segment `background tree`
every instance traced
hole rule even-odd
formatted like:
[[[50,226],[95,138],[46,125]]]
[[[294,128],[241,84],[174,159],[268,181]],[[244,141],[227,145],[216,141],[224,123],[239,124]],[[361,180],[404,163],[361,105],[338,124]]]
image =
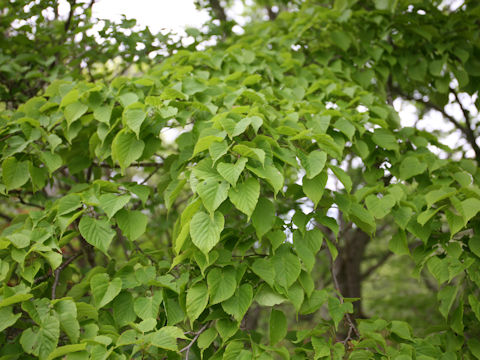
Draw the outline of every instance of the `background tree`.
[[[0,238],[0,277],[4,284],[0,297],[1,356],[9,358],[201,358],[328,358],[435,359],[480,358],[479,325],[480,246],[479,225],[480,199],[478,164],[474,156],[478,129],[475,107],[479,42],[478,9],[473,1],[453,10],[433,2],[337,1],[333,4],[313,1],[276,6],[266,3],[278,15],[246,25],[244,36],[224,32],[213,47],[200,51],[181,49],[137,78],[118,76],[110,81],[57,80],[16,109],[12,104],[1,114],[3,219],[6,225]],[[403,125],[391,104],[399,97],[418,104],[420,117],[435,109],[462,131],[467,143],[454,150],[442,144],[442,135]],[[389,284],[386,289],[373,289],[372,275],[390,261],[404,273],[376,273],[377,282],[396,275],[407,281],[416,292],[399,302],[403,284]],[[463,110],[463,120],[449,112],[454,102]],[[432,313],[411,322],[422,309]],[[182,133],[173,141],[165,134]]]

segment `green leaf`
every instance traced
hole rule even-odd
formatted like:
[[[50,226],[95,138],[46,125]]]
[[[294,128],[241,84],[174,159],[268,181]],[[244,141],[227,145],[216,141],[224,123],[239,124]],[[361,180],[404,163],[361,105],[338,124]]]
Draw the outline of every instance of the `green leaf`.
[[[456,298],[458,291],[459,290],[457,286],[446,286],[440,290],[437,295],[437,298],[440,302],[439,310],[442,315],[443,315],[446,320],[447,318],[451,308]]]
[[[375,129],[373,136],[372,134],[372,139],[378,146],[388,150],[393,150],[398,152],[399,148],[396,137],[388,130],[381,128],[377,128],[379,129]]]
[[[393,321],[392,320],[390,330],[391,328],[391,332],[399,336],[400,338],[408,340],[412,340],[411,333],[409,326],[406,322],[400,321]]]
[[[134,304],[133,297],[131,293],[126,291],[122,291],[118,296],[116,296],[113,302],[113,317],[116,323],[120,328],[131,323],[135,322],[137,317],[134,311]]]
[[[349,175],[342,169],[336,166],[330,165],[330,168],[335,175],[340,181],[344,186],[347,192],[350,193],[352,189],[352,181]]]
[[[123,112],[123,120],[128,127],[139,137],[140,130],[141,126],[145,119],[147,115],[143,108],[143,104],[135,103],[128,106],[130,107],[125,108]]]
[[[283,312],[278,310],[272,309],[270,316],[269,323],[269,339],[271,346],[275,345],[285,337],[287,333],[287,320]]]
[[[11,306],[7,306],[9,307],[4,307],[0,308],[0,332],[2,332],[6,329],[15,324],[16,322],[22,315],[21,313],[15,314],[13,312],[13,307]]]
[[[227,153],[229,147],[226,141],[223,141],[219,142],[212,142],[209,147],[209,153],[214,163]]]
[[[121,209],[128,203],[130,199],[130,195],[121,195],[110,193],[108,194],[104,194],[99,197],[99,203],[101,208],[107,215],[109,220]]]
[[[59,216],[67,214],[77,209],[81,206],[81,199],[79,195],[77,194],[70,194],[65,196],[58,200],[58,205],[57,216]]]
[[[108,125],[110,122],[112,111],[112,106],[108,105],[104,105],[96,108],[95,109],[93,113],[94,118],[99,121]]]
[[[218,268],[214,268],[208,272],[207,279],[208,289],[210,296],[210,302],[212,305],[223,302],[233,296],[237,287],[236,274],[235,269],[231,267],[227,267],[222,269]]]
[[[48,358],[48,360],[54,359],[68,354],[81,351],[86,350],[87,343],[82,343],[78,344],[74,344],[66,345],[58,347],[52,352]]]
[[[57,345],[60,333],[60,323],[56,316],[46,315],[39,327],[30,327],[23,331],[20,340],[23,350],[27,353],[37,356],[41,359],[47,359],[52,352],[53,352]]]
[[[174,351],[178,351],[177,342],[177,338],[185,338],[182,331],[178,328],[173,326],[166,326],[150,335],[150,341],[153,346],[164,349]]]
[[[442,200],[447,198],[453,195],[457,192],[455,188],[447,187],[442,187],[441,189],[435,190],[429,192],[425,195],[425,199],[427,203],[427,206],[430,207],[435,203]]]
[[[473,218],[475,216],[480,212],[480,200],[475,198],[469,198],[461,202],[465,217],[465,224],[467,224],[469,220]]]
[[[353,308],[352,303],[348,302],[341,303],[339,299],[335,297],[329,297],[328,300],[328,310],[331,317],[334,322],[335,326],[336,330],[337,329],[340,322],[342,320],[346,313],[350,313],[353,312]]]
[[[306,156],[302,156],[300,157],[302,165],[306,172],[307,179],[311,179],[318,175],[323,169],[326,163],[327,155],[324,151],[316,150],[310,153]]]
[[[427,168],[427,166],[425,163],[421,163],[416,157],[411,156],[406,158],[401,162],[400,169],[399,168],[400,174],[400,178],[404,180],[406,180],[414,176],[424,173]]]
[[[238,179],[240,175],[243,171],[248,160],[247,158],[239,158],[235,164],[225,163],[222,162],[218,163],[217,168],[218,173],[227,181],[234,187],[235,187]]]
[[[115,234],[114,230],[111,227],[109,222],[105,220],[98,220],[94,218],[87,216],[83,216],[79,223],[79,230],[81,235],[87,242],[107,255],[107,252]]]
[[[215,328],[212,327],[207,329],[202,333],[200,335],[198,338],[197,343],[199,348],[203,350],[209,347],[213,341],[214,341],[217,336],[217,332]]]
[[[88,106],[79,102],[75,102],[70,104],[65,108],[64,113],[66,119],[69,126],[75,121],[80,118],[83,114],[85,114],[88,109]]]
[[[137,139],[134,134],[126,130],[121,130],[115,137],[112,143],[112,159],[120,165],[122,172],[135,161],[140,158],[142,154],[145,147],[145,143],[141,140]]]
[[[90,287],[95,303],[96,308],[99,309],[111,302],[120,292],[122,288],[122,280],[117,277],[110,281],[108,274],[104,273],[93,275],[90,281]]]
[[[186,299],[186,308],[187,314],[192,324],[200,315],[205,309],[208,303],[209,296],[208,295],[208,288],[204,282],[200,282],[188,289]]]
[[[55,311],[57,312],[60,323],[61,328],[69,338],[72,343],[77,343],[80,335],[80,328],[79,323],[77,319],[77,310],[76,305],[74,301],[69,299],[63,299],[55,304]]]
[[[140,211],[136,210],[129,210],[121,209],[115,216],[119,227],[124,235],[131,241],[135,241],[142,235],[145,233],[148,221],[148,217]]]
[[[240,145],[236,145],[233,147],[233,151],[237,152],[239,154],[244,157],[248,157],[259,161],[263,166],[265,162],[265,153],[262,149],[254,148],[241,144]]]
[[[300,274],[301,270],[301,266],[299,258],[290,252],[287,245],[283,245],[276,253],[272,258],[274,268],[275,272],[275,282],[282,287],[287,290],[297,279]]]
[[[228,191],[230,187],[228,183],[224,182],[219,182],[213,179],[209,179],[201,182],[197,185],[196,190],[202,200],[204,206],[212,215],[218,207],[227,199],[228,195]]]
[[[258,199],[260,194],[260,185],[258,181],[254,178],[248,178],[246,181],[229,190],[229,196],[230,200],[236,208],[245,214],[250,218],[257,204]]]
[[[24,161],[18,162],[15,157],[11,157],[4,160],[2,164],[2,174],[3,180],[7,190],[17,189],[24,185],[29,179],[28,162]]]
[[[45,151],[40,154],[40,157],[43,162],[46,166],[50,175],[56,170],[62,166],[63,162],[63,161],[60,155],[55,153],[47,152],[49,151]]]
[[[151,319],[149,318],[156,319],[158,315],[160,306],[162,302],[162,294],[160,291],[156,291],[153,296],[149,296],[137,297],[134,302],[134,311],[142,320]]]
[[[200,211],[195,214],[190,222],[190,235],[195,246],[197,246],[204,254],[208,254],[220,240],[220,235],[224,227],[224,217],[220,212],[216,212],[212,217],[204,212]]]
[[[227,300],[222,302],[222,307],[226,313],[231,314],[239,323],[243,318],[251,305],[253,298],[253,287],[249,284],[243,284],[238,288],[236,289],[235,293],[232,297]]]
[[[370,195],[365,199],[365,203],[369,211],[375,218],[380,219],[384,217],[389,214],[396,202],[392,195],[386,195],[380,198],[375,195]]]
[[[275,280],[275,270],[273,266],[272,262],[270,259],[260,258],[261,259],[256,259],[251,266],[252,271],[268,284],[272,287]]]
[[[263,197],[258,200],[257,205],[252,215],[252,223],[255,228],[257,236],[260,239],[272,228],[276,220],[275,205],[268,199]]]
[[[327,172],[323,172],[311,179],[304,177],[302,181],[302,189],[306,196],[314,203],[314,207],[316,208],[318,203],[321,199],[323,195],[328,178]]]
[[[480,258],[480,235],[476,235],[472,237],[471,237],[468,242],[468,246],[471,251],[472,252],[478,257]]]
[[[272,187],[275,195],[283,188],[284,184],[284,176],[275,166],[271,165],[266,165],[263,167],[256,167],[246,166],[249,170],[259,177],[266,180]]]

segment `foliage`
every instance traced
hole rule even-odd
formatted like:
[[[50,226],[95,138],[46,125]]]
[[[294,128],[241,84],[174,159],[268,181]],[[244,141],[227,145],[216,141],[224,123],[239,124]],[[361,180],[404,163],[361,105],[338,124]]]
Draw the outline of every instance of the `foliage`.
[[[180,44],[171,42],[170,35],[152,34],[149,29],[139,29],[135,20],[123,18],[118,24],[111,21],[94,19],[91,13],[95,0],[84,1],[70,0],[63,2],[68,8],[67,14],[62,14],[61,2],[54,0],[33,1],[29,0],[5,0],[0,3],[0,31],[3,35],[0,39],[0,98],[10,107],[14,107],[34,96],[50,82],[58,78],[83,79],[87,77],[92,81],[125,73],[134,63],[137,69],[152,62],[153,57],[157,64],[163,55],[174,50]],[[122,59],[115,63],[114,70],[111,66],[106,66],[107,61]]]
[[[480,196],[478,163],[472,158],[453,159],[453,153],[475,150],[466,133],[476,131],[473,113],[458,123],[471,143],[462,149],[449,149],[434,135],[413,127],[402,127],[390,100],[403,92],[423,106],[443,111],[448,92],[474,94],[478,89],[479,9],[468,5],[452,13],[442,12],[428,2],[417,2],[415,6],[399,1],[358,2],[337,0],[333,8],[306,1],[297,12],[281,12],[275,21],[248,25],[243,36],[233,36],[204,51],[180,50],[138,78],[116,77],[110,82],[54,80],[43,93],[0,115],[2,214],[6,224],[0,236],[0,277],[4,285],[0,294],[0,357],[7,359],[106,359],[183,358],[230,359],[371,359],[480,359]],[[438,288],[437,303],[429,305],[441,314],[441,323],[412,326],[394,313],[362,320],[357,299],[344,295],[340,265],[358,261],[349,252],[357,241],[386,247],[396,255],[407,255],[415,263],[410,278],[421,277],[427,269]],[[170,134],[181,134],[172,142]]]

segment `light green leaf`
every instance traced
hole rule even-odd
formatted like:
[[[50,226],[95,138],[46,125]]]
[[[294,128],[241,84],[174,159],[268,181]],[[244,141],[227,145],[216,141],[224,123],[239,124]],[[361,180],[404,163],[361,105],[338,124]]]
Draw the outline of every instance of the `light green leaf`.
[[[135,241],[142,235],[145,233],[148,221],[148,217],[140,211],[136,210],[130,210],[121,209],[115,216],[119,227],[124,235],[131,241]]]
[[[408,340],[412,340],[411,333],[410,329],[407,323],[402,321],[392,321],[391,324],[391,332],[399,336],[400,338]]]
[[[416,157],[411,156],[406,158],[401,162],[400,169],[399,168],[400,174],[400,178],[404,180],[406,180],[414,176],[421,174],[427,169],[427,165],[425,163],[421,163]]]
[[[82,236],[87,242],[106,254],[112,240],[115,235],[114,231],[111,227],[109,222],[105,220],[98,220],[88,216],[83,216],[79,223],[79,229]]]
[[[121,130],[115,137],[112,143],[112,159],[120,165],[122,172],[142,155],[145,145],[145,143],[141,140],[136,139],[134,134],[125,130]]]
[[[88,106],[79,102],[74,102],[65,107],[64,114],[66,119],[69,126],[75,121],[80,118],[83,114],[85,114],[88,109]]]
[[[110,281],[108,274],[104,273],[93,275],[90,281],[90,287],[95,303],[96,308],[99,309],[101,308],[113,300],[120,292],[122,288],[122,280],[117,277]]]
[[[74,301],[69,299],[63,299],[55,304],[55,311],[57,312],[60,322],[61,329],[66,333],[72,343],[77,343],[80,335],[80,328],[79,323],[77,319],[77,310],[76,305]]]
[[[7,306],[9,307],[4,307],[0,308],[0,332],[2,332],[6,329],[15,324],[16,322],[22,315],[21,313],[14,314],[13,311],[13,307],[11,306]]]
[[[11,157],[4,160],[2,164],[2,175],[4,183],[8,191],[9,190],[19,188],[25,184],[29,179],[28,162],[24,161],[18,162],[15,157]]]
[[[272,309],[270,316],[269,323],[269,339],[271,346],[275,345],[285,337],[287,333],[287,320],[283,312],[278,310]]]
[[[238,210],[242,211],[249,218],[250,218],[257,204],[258,199],[260,194],[260,185],[258,181],[254,178],[248,178],[246,181],[229,190],[229,196],[230,200]]]
[[[243,318],[250,306],[252,302],[253,298],[253,287],[249,284],[242,284],[235,292],[234,296],[233,296],[227,300],[222,302],[222,307],[225,312],[233,316],[239,323]]]
[[[437,299],[439,300],[440,304],[439,308],[438,308],[440,312],[444,317],[446,320],[448,317],[448,315],[453,304],[456,298],[458,291],[459,290],[457,286],[446,286],[440,290],[437,295]]]
[[[226,141],[223,141],[219,142],[215,142],[211,143],[208,149],[209,149],[209,153],[212,159],[214,164],[219,159],[227,153],[229,147]]]
[[[120,328],[131,323],[135,322],[137,317],[134,311],[134,304],[133,297],[131,293],[127,291],[123,291],[114,299],[113,304],[113,317],[116,323]]]
[[[66,345],[58,347],[52,352],[48,358],[48,360],[51,360],[68,354],[81,351],[86,350],[87,343],[82,343],[78,344],[74,344]],[[70,357],[67,358],[70,359]]]
[[[260,258],[261,259],[256,259],[251,266],[251,270],[263,280],[272,287],[275,280],[275,270],[271,260],[270,259]]]
[[[47,359],[52,352],[53,352],[57,345],[60,333],[60,325],[57,317],[50,315],[46,315],[39,328],[36,326],[27,328],[22,334],[20,338],[20,343],[24,351],[29,354],[37,356],[41,359]]]
[[[266,165],[263,167],[256,167],[246,166],[249,170],[259,177],[266,180],[272,187],[274,191],[275,195],[283,188],[284,184],[284,176],[275,166],[271,165]]]
[[[247,158],[239,158],[235,164],[225,163],[222,162],[218,163],[217,168],[218,173],[235,188],[236,183],[240,175],[243,171],[248,160]]]
[[[385,195],[380,198],[372,194],[365,199],[365,203],[369,211],[375,218],[380,219],[384,217],[389,214],[391,210],[396,203],[394,197],[391,195]]]
[[[480,212],[480,200],[475,198],[469,198],[461,202],[461,204],[465,215],[465,224],[467,224],[469,220],[473,218],[475,216]]]
[[[275,206],[269,199],[261,197],[258,201],[257,205],[252,215],[252,223],[255,228],[257,236],[260,239],[272,228],[276,220]]]
[[[99,202],[100,206],[108,216],[108,219],[110,219],[121,209],[128,203],[130,199],[130,195],[126,194],[127,195],[121,195],[110,193],[108,194],[104,194],[99,197]]]
[[[302,165],[306,172],[307,179],[311,179],[318,175],[323,169],[326,163],[327,155],[324,151],[316,150],[305,156],[300,157]]]
[[[316,208],[318,203],[321,199],[323,195],[328,178],[327,172],[323,172],[311,179],[304,177],[302,181],[302,187],[303,191],[308,198],[314,203],[314,207]]]
[[[210,296],[210,303],[213,305],[224,301],[228,299],[233,296],[237,287],[236,274],[235,269],[231,267],[226,267],[222,269],[218,268],[214,268],[208,272],[207,279],[208,289]]]
[[[134,310],[136,315],[143,320],[151,318],[156,319],[158,315],[160,306],[162,302],[162,294],[160,291],[156,291],[152,296],[137,297],[134,302]]]
[[[230,187],[227,182],[218,182],[212,179],[208,179],[201,182],[197,184],[196,190],[202,200],[204,206],[212,215],[218,207],[227,199],[228,195],[228,191]]]
[[[177,338],[185,338],[182,331],[178,328],[173,326],[165,326],[159,330],[152,334],[151,333],[150,341],[152,345],[164,349],[174,351],[178,351],[177,342]]]
[[[199,282],[193,286],[187,291],[186,302],[186,307],[187,315],[192,323],[196,320],[205,309],[208,303],[208,288],[204,282]]]
[[[349,175],[342,169],[336,166],[332,165],[329,166],[329,167],[335,175],[340,181],[344,186],[347,192],[350,193],[352,189],[352,181]]]
[[[301,270],[301,266],[299,258],[290,252],[288,245],[283,245],[283,247],[279,248],[275,255],[272,258],[273,263],[275,271],[275,282],[282,287],[287,290],[297,279],[300,274]]]
[[[123,120],[128,127],[136,134],[138,139],[141,126],[145,119],[147,114],[143,108],[143,105],[139,104],[140,103],[135,103],[124,109],[123,114]]]
[[[241,144],[239,145],[235,145],[232,150],[245,157],[253,158],[252,159],[260,161],[263,166],[265,162],[265,153],[262,149],[254,148]]]
[[[429,192],[425,195],[425,199],[427,203],[427,206],[430,207],[435,203],[442,200],[447,198],[453,195],[457,192],[455,188],[447,187],[443,187],[440,189],[434,190]]]
[[[63,197],[58,200],[58,205],[57,216],[59,216],[67,214],[77,209],[81,206],[81,199],[79,195],[77,194],[70,194]]]
[[[381,128],[377,128],[379,129],[375,129],[373,136],[372,134],[372,139],[378,146],[388,150],[392,150],[396,151],[400,150],[396,139],[393,133],[392,133],[388,130]]]
[[[220,235],[224,227],[224,217],[220,212],[216,212],[213,217],[213,218],[204,212],[200,211],[194,215],[190,223],[190,234],[192,241],[203,253],[207,254],[220,240]]]

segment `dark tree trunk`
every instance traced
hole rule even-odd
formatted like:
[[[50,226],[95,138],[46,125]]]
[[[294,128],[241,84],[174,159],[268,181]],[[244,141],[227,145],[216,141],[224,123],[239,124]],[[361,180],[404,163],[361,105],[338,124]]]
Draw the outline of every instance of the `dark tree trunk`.
[[[369,235],[368,235],[359,229],[351,229],[350,231],[346,232],[344,240],[345,245],[339,249],[339,253],[334,264],[334,269],[339,285],[343,297],[348,298],[361,298],[362,288],[362,280],[361,265],[363,260],[366,247],[370,239]],[[354,310],[354,318],[364,318],[362,307],[361,300],[353,302]]]

